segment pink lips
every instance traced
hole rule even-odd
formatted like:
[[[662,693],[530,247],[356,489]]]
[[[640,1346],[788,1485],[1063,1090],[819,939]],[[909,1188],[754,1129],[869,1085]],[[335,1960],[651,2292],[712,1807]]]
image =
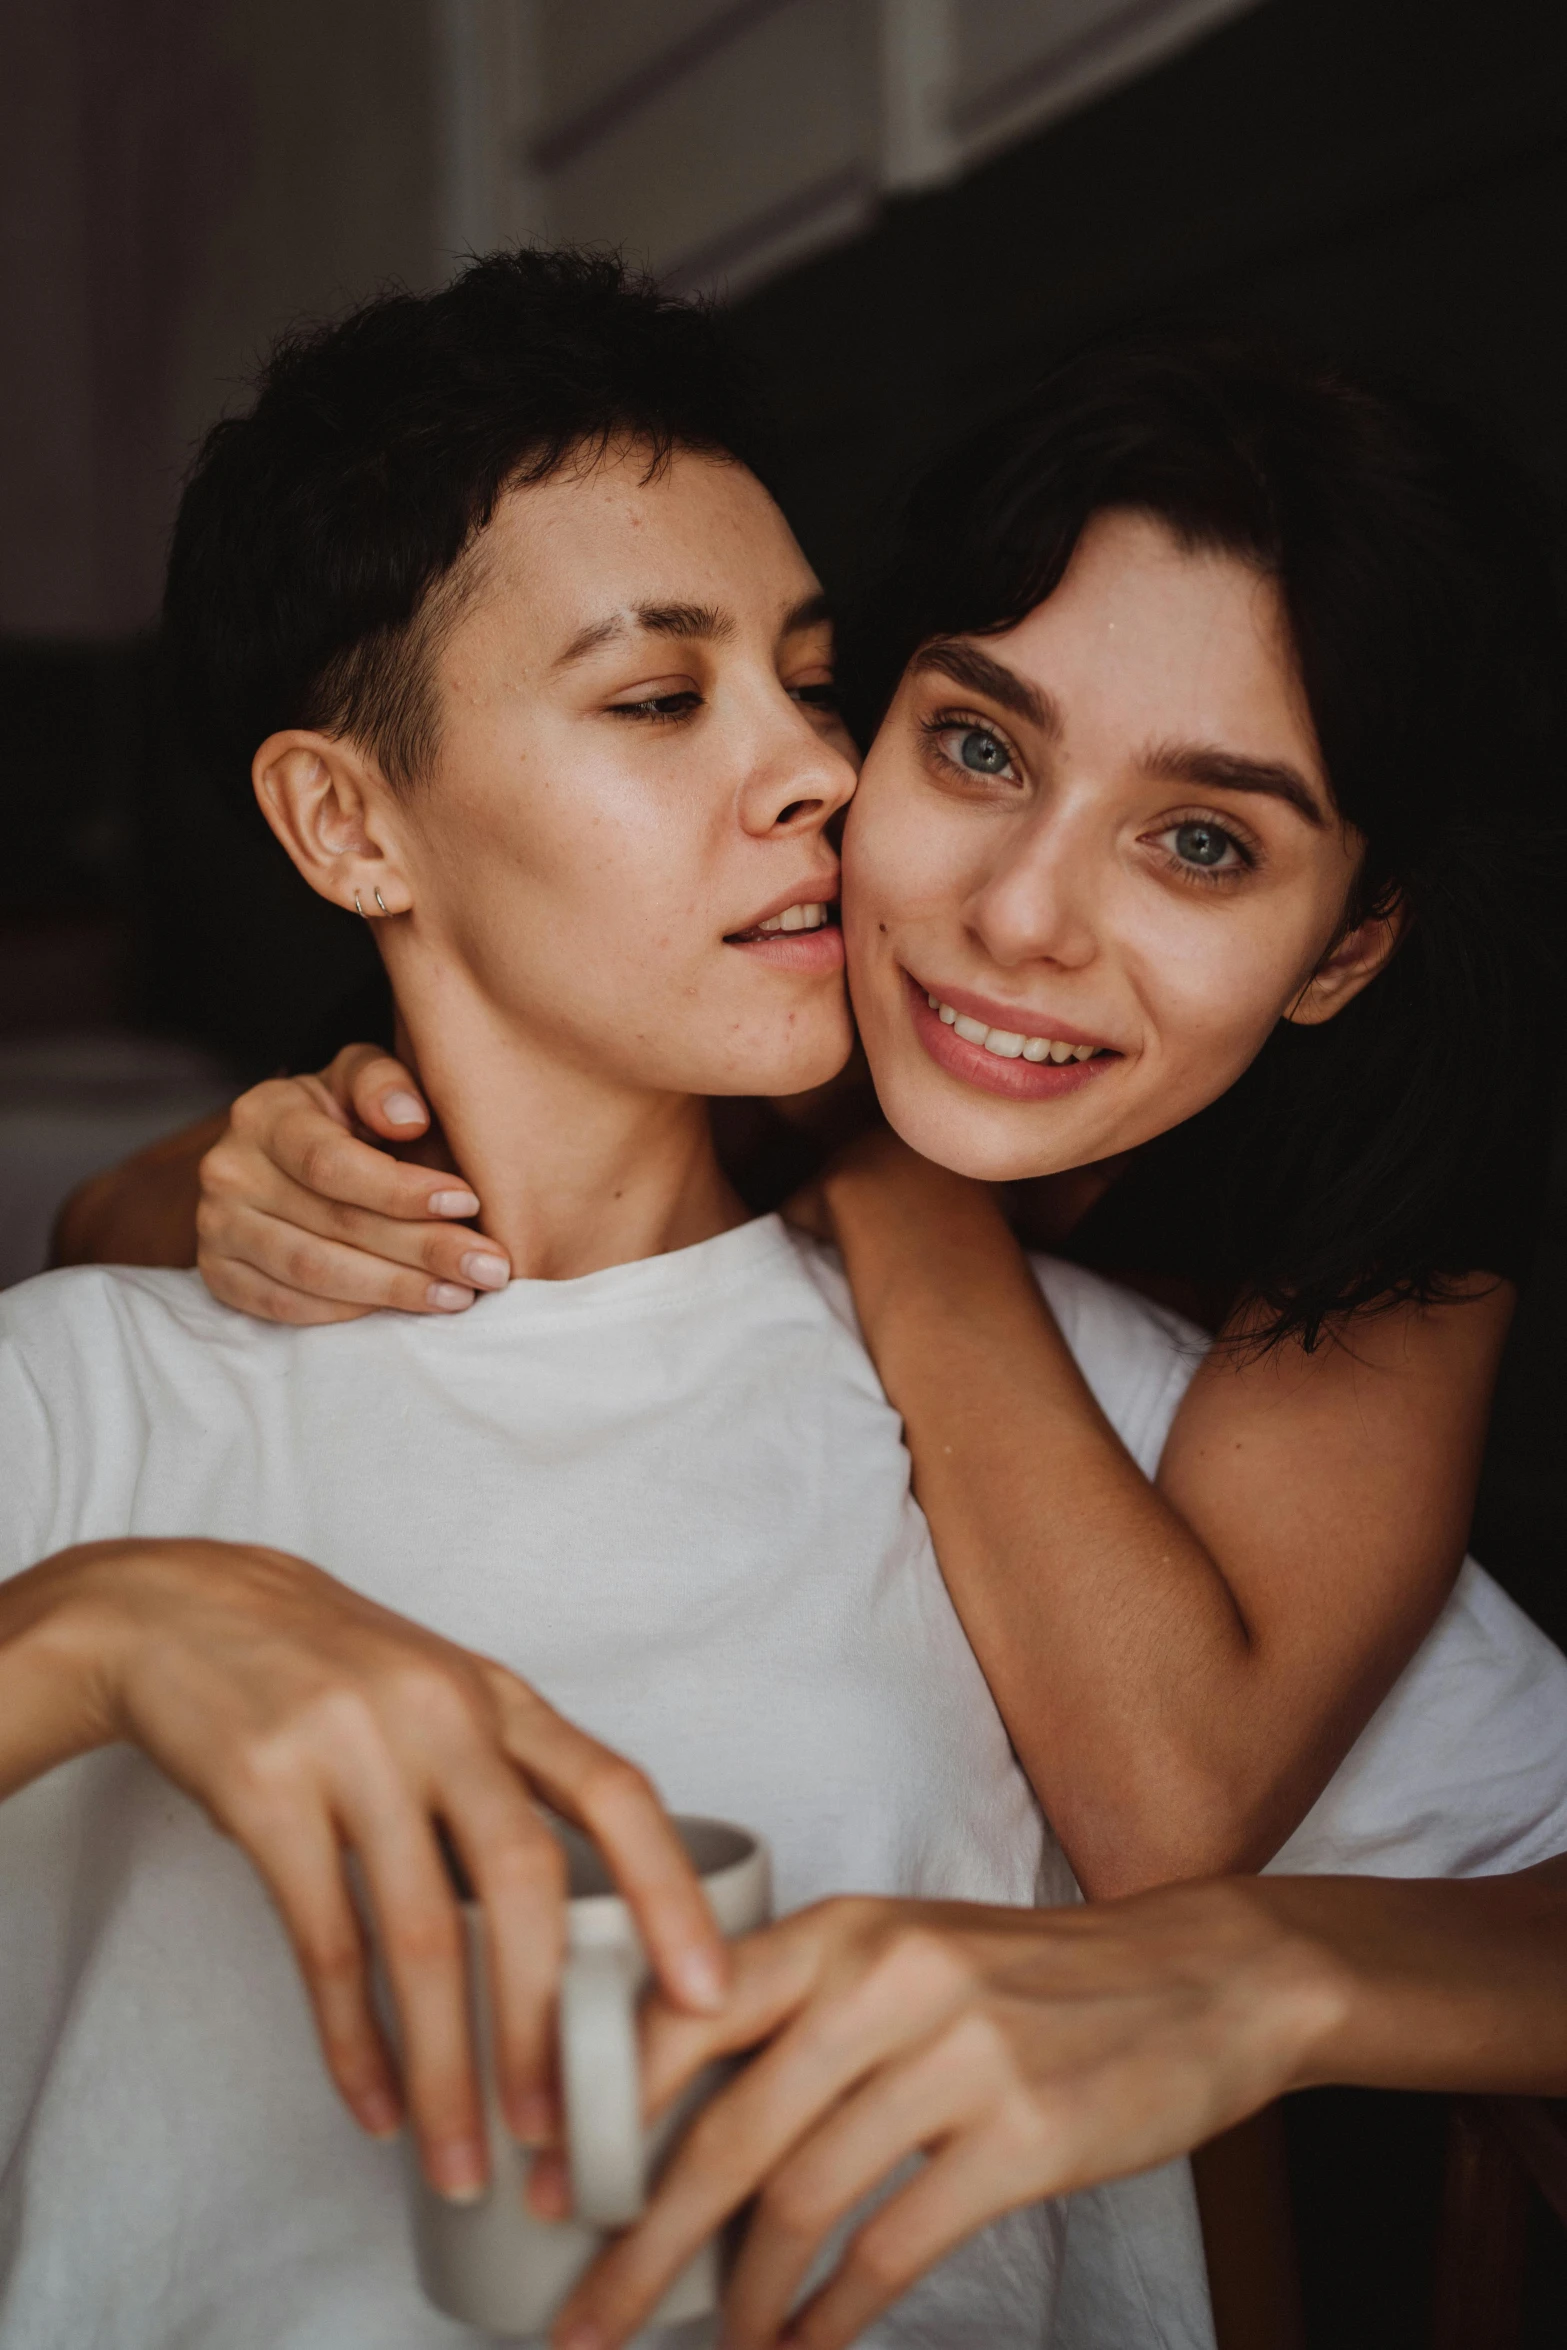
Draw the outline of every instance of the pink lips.
[[[944,1070],[967,1083],[1001,1097],[1021,1101],[1054,1100],[1083,1089],[1119,1064],[1121,1055],[1107,1052],[1091,1060],[1058,1063],[1003,1059],[958,1036],[953,1028],[942,1022],[916,981],[904,974],[915,1032],[927,1053]]]
[[[772,966],[786,970],[823,973],[842,969],[844,964],[843,932],[836,924],[829,923],[813,931],[777,932],[759,938],[727,941],[734,951],[765,960]]]

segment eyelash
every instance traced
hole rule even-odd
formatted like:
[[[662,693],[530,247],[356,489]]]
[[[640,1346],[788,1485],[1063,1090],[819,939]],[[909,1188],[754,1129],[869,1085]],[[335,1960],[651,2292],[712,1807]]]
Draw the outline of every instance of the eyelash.
[[[1181,814],[1162,823],[1157,831],[1143,834],[1142,839],[1156,846],[1169,835],[1191,826],[1201,826],[1219,835],[1235,850],[1239,863],[1227,866],[1205,868],[1191,863],[1162,848],[1159,852],[1166,870],[1179,880],[1202,887],[1235,886],[1262,863],[1261,851],[1237,830],[1234,824],[1203,810]]]
[[[947,710],[919,720],[920,729],[932,757],[940,761],[944,767],[970,784],[988,781],[1013,782],[1015,777],[987,777],[978,771],[965,768],[945,751],[940,740],[943,736],[961,733],[986,735],[1003,748],[1009,764],[1016,764],[1018,753],[995,724],[970,713]]]
[[[1161,825],[1158,832],[1140,836],[1153,845],[1187,826],[1203,825],[1222,837],[1236,852],[1237,864],[1214,868],[1198,867],[1168,851],[1161,852],[1165,870],[1177,879],[1200,887],[1231,886],[1261,864],[1261,851],[1232,824],[1207,811],[1196,810],[1179,814]],[[972,713],[945,710],[920,720],[920,730],[932,755],[948,770],[970,783],[989,780],[1012,781],[1012,777],[987,778],[978,771],[965,768],[945,751],[941,737],[963,733],[986,735],[1003,749],[1010,765],[1016,762],[1017,754],[997,725]]]
[[[609,705],[609,715],[620,718],[638,719],[655,724],[677,723],[702,706],[702,698],[694,692],[687,691],[631,703]]]
[[[703,706],[703,697],[691,691],[629,703],[608,705],[609,713],[612,717],[636,719],[653,724],[679,723]],[[788,689],[791,698],[805,706],[835,714],[839,706],[836,685],[829,683]]]

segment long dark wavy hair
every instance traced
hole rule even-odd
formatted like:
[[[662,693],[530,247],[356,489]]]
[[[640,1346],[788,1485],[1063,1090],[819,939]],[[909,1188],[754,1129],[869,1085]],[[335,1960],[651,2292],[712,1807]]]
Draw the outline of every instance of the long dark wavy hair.
[[[1549,522],[1541,498],[1457,419],[1250,336],[1194,328],[1120,337],[1091,346],[1053,369],[1025,400],[934,464],[912,494],[885,572],[850,635],[852,714],[868,734],[916,646],[938,635],[993,635],[1015,625],[1055,590],[1087,521],[1111,507],[1159,516],[1183,545],[1231,552],[1277,582],[1335,803],[1365,842],[1343,929],[1402,901],[1404,934],[1387,967],[1337,1017],[1310,1029],[1281,1021],[1249,1070],[1211,1108],[1147,1147],[1115,1189],[1100,1245],[1121,1259],[1247,1291],[1264,1309],[1263,1343],[1293,1338],[1310,1347],[1347,1316],[1405,1301],[1439,1301],[1466,1275],[1522,1271],[1536,1210],[1564,994],[1554,945],[1564,872],[1563,649]]]

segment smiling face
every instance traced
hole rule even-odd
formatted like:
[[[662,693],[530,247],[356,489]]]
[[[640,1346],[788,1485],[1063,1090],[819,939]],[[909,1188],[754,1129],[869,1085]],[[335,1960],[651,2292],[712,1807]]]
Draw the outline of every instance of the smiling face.
[[[1392,945],[1389,925],[1377,922],[1340,937],[1361,844],[1335,813],[1274,586],[1235,556],[1183,549],[1158,520],[1114,510],[1091,521],[1056,592],[1006,634],[932,643],[912,662],[867,759],[845,837],[845,927],[854,1005],[881,1101],[895,1129],[928,1158],[994,1181],[1049,1173],[1111,1157],[1189,1118],[1235,1082],[1281,1017],[1326,1019],[1374,975]]]
[[[639,448],[508,494],[475,548],[473,576],[434,638],[440,738],[431,773],[406,793],[381,792],[377,824],[409,919],[381,931],[395,986],[417,961],[533,1051],[614,1087],[680,1093],[791,1093],[825,1081],[849,1051],[836,856],[823,827],[854,789],[852,748],[831,706],[830,634],[818,585],[773,500],[740,465],[679,451],[651,480]]]

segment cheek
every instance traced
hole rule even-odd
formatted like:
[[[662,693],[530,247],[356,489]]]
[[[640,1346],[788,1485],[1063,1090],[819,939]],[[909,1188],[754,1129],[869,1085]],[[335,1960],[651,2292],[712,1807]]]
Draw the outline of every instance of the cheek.
[[[1143,897],[1138,921],[1124,930],[1127,971],[1156,1037],[1160,1062],[1169,1071],[1200,1058],[1208,1068],[1229,1078],[1249,1062],[1297,993],[1313,957],[1294,920],[1272,900],[1231,907],[1187,906],[1162,893],[1152,905]]]
[[[925,793],[911,787],[889,762],[877,768],[873,753],[848,814],[843,841],[844,915],[845,930],[869,944],[884,922],[892,932],[902,923],[924,920],[961,903],[973,880],[964,874],[962,830],[942,818],[946,812]]]

